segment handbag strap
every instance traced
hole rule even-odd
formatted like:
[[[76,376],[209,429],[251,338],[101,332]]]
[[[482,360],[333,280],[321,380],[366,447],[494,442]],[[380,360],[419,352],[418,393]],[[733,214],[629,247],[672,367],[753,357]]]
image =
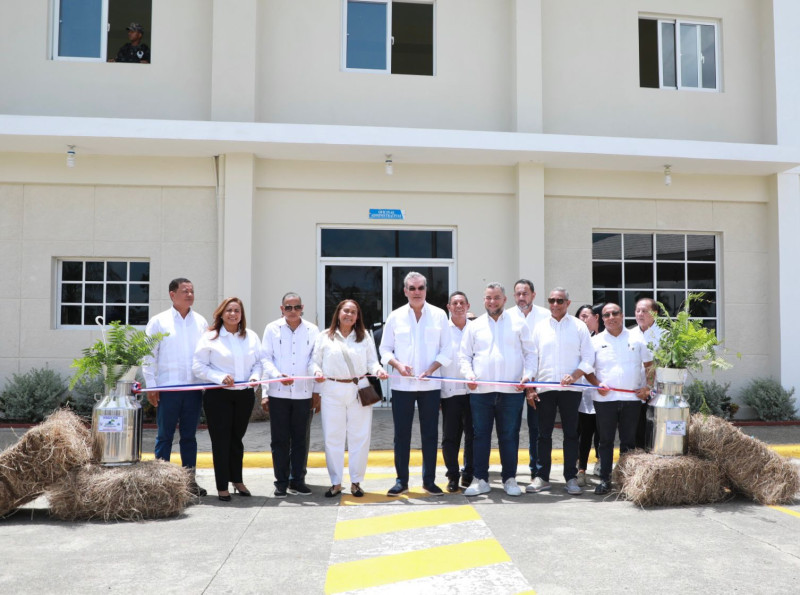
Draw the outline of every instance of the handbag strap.
[[[340,348],[344,359],[354,383],[354,384],[358,384],[358,378],[355,373],[353,365],[348,352],[346,344],[344,340],[338,332],[334,334],[335,339],[340,343]]]

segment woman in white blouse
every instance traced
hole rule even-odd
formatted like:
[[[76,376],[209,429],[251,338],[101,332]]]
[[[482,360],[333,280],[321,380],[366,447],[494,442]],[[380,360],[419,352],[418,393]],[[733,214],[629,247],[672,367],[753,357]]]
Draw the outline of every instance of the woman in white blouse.
[[[239,298],[229,296],[218,306],[213,315],[213,321],[208,330],[199,340],[194,355],[192,369],[196,377],[207,382],[221,385],[221,388],[205,389],[203,400],[212,447],[212,453],[218,497],[223,501],[230,501],[229,483],[233,483],[235,490],[242,496],[252,496],[242,481],[242,474],[244,447],[242,442],[254,404],[254,389],[250,387],[233,387],[234,383],[246,381],[257,382],[261,375],[260,344],[257,334],[247,328],[243,304]]]
[[[322,399],[321,418],[325,445],[326,461],[332,485],[326,493],[325,497],[334,497],[342,492],[345,442],[347,442],[349,454],[349,472],[351,483],[351,495],[358,497],[365,495],[360,485],[364,477],[367,464],[371,434],[372,406],[363,407],[357,397],[358,388],[366,387],[369,383],[364,376],[370,372],[382,379],[389,377],[379,364],[373,340],[366,331],[359,305],[353,300],[344,300],[337,305],[328,331],[318,334],[308,372],[316,377],[317,382],[324,383],[321,391]]]

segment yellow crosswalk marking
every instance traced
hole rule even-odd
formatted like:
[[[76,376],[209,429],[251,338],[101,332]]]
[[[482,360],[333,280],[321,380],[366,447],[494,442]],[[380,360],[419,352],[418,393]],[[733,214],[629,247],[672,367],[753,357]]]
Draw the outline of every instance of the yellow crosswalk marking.
[[[338,540],[349,539],[398,531],[471,521],[482,520],[475,509],[470,504],[430,510],[356,519],[337,522],[334,539]]]
[[[508,554],[494,538],[465,543],[448,545],[391,555],[336,564],[329,567],[326,581],[325,592],[329,594],[361,589],[420,578],[482,566],[486,566],[510,561]]]
[[[355,505],[381,503],[391,502],[401,500],[428,498],[432,496],[424,491],[411,488],[410,491],[399,496],[387,496],[385,492],[371,492],[365,491],[364,497],[356,498],[349,494],[343,495],[341,501],[341,505]]]
[[[784,507],[778,506],[770,506],[770,509],[771,508],[784,513],[800,518],[800,512],[795,511]]]

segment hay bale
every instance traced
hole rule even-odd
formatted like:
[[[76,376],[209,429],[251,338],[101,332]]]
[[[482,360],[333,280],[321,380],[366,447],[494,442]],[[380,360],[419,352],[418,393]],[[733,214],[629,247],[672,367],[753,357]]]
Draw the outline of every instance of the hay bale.
[[[90,432],[78,416],[67,410],[59,410],[50,415],[45,421],[27,431],[17,443],[0,453],[0,517],[33,500],[43,493],[48,485],[58,481],[67,475],[71,469],[89,462],[91,456],[90,441]]]
[[[792,503],[800,488],[800,475],[796,466],[770,449],[767,445],[757,439],[746,435],[727,421],[715,416],[697,414],[692,416],[687,434],[690,452],[713,461],[720,467],[735,490],[759,503],[769,505]]]
[[[622,456],[613,473],[612,480],[624,498],[644,507],[653,506],[695,505],[721,501],[728,497],[724,475],[715,463],[692,456],[665,457],[636,451],[632,451]]]
[[[171,517],[181,514],[193,496],[189,490],[190,475],[188,470],[164,461],[154,460],[128,466],[106,467],[92,464],[74,470],[60,482],[47,491],[51,515],[62,520],[88,520],[92,519],[133,521]]]

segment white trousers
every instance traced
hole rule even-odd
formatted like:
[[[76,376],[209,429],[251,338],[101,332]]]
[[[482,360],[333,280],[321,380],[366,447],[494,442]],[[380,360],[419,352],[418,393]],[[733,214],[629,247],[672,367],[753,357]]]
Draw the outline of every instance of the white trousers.
[[[371,437],[372,407],[363,407],[357,397],[357,388],[355,384],[341,383],[329,380],[325,382],[322,389],[321,416],[327,467],[332,485],[341,485],[343,477],[345,442],[347,442],[349,458],[349,473],[351,483],[362,483],[366,471]]]

